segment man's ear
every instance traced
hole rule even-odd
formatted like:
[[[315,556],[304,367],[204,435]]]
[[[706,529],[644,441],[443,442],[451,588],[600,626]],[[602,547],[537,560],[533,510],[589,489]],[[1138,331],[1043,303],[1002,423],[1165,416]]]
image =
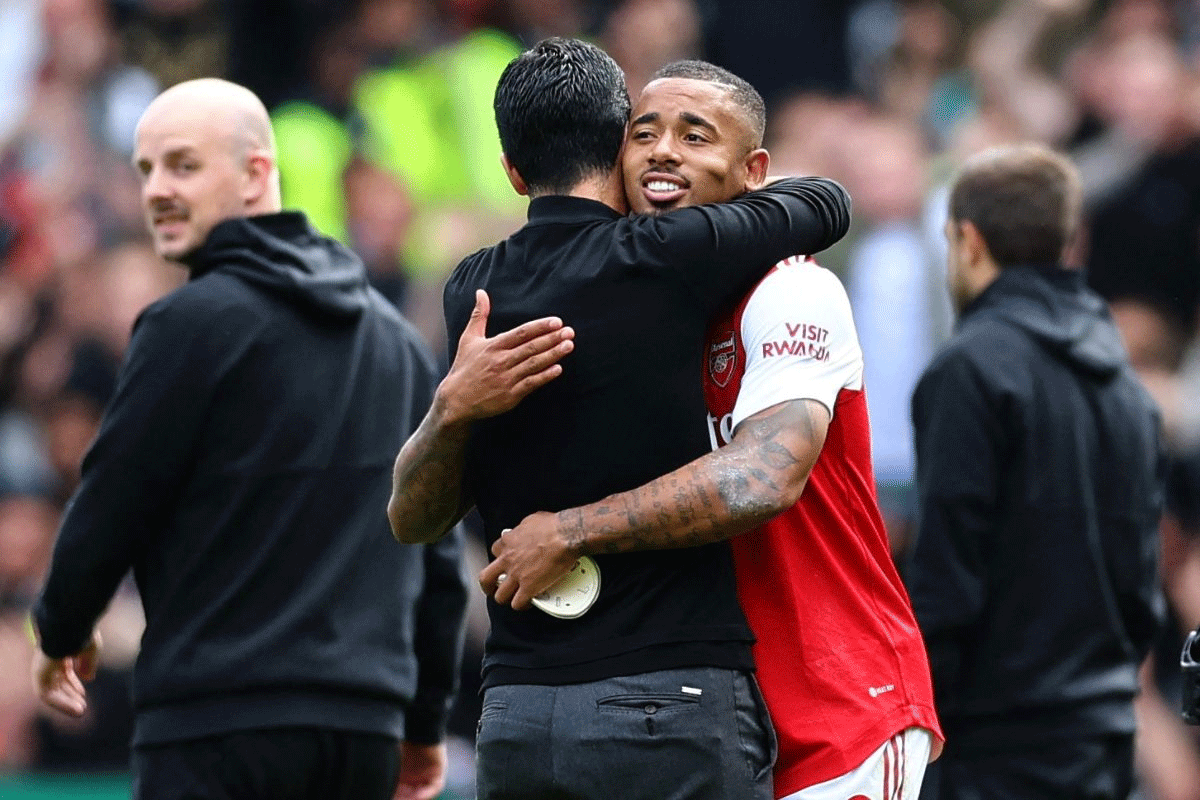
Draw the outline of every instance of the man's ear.
[[[762,148],[757,148],[748,154],[745,161],[746,169],[746,175],[745,188],[747,192],[759,189],[765,185],[769,169],[770,159],[768,151]]]
[[[274,164],[270,155],[266,150],[254,149],[247,154],[246,177],[245,187],[243,193],[243,201],[248,206],[252,206],[260,202],[269,192]]]
[[[527,196],[529,192],[527,184],[517,170],[511,164],[504,153],[500,156],[502,166],[512,186],[517,193],[522,196]]]
[[[977,264],[982,261],[991,259],[990,252],[984,239],[978,228],[973,222],[966,220],[958,223],[961,248],[971,264]]]

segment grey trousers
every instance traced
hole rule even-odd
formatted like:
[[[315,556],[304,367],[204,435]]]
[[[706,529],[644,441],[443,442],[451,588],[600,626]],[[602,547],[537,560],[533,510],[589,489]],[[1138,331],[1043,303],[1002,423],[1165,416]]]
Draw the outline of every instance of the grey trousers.
[[[655,672],[563,686],[507,685],[489,688],[484,695],[477,739],[477,796],[479,800],[769,800],[773,797],[772,769],[776,753],[775,735],[756,683],[749,674],[731,670],[699,667]]]

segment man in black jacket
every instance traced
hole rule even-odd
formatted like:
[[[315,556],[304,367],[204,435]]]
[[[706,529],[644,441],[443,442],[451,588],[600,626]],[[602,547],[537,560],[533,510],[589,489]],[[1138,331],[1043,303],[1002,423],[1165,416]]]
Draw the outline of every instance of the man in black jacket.
[[[156,99],[139,123],[135,152],[146,219],[158,253],[189,268],[189,282],[144,311],[137,322],[114,399],[82,467],[82,480],[62,523],[46,585],[33,613],[41,648],[34,665],[35,681],[46,704],[77,717],[87,710],[84,684],[95,664],[93,625],[130,567],[145,606],[147,624],[135,673],[135,797],[390,798],[399,783],[411,796],[433,797],[445,779],[444,727],[457,667],[465,600],[457,534],[432,547],[398,548],[389,536],[385,514],[392,457],[427,409],[436,383],[433,361],[407,322],[367,283],[363,265],[351,252],[313,230],[301,214],[281,212],[271,130],[265,109],[250,91],[222,80],[181,83]]]
[[[920,508],[919,534],[906,577],[929,652],[937,705],[947,739],[943,758],[930,768],[923,799],[1126,798],[1131,788],[1136,674],[1161,618],[1156,533],[1163,498],[1158,414],[1134,375],[1104,304],[1061,260],[1080,216],[1078,177],[1069,160],[1033,145],[989,151],[968,162],[952,187],[948,228],[950,289],[961,316],[956,334],[923,375],[913,397]]]
[[[494,106],[509,177],[518,192],[531,195],[528,224],[512,236],[463,260],[447,283],[445,301],[449,340],[459,342],[452,372],[438,390],[431,412],[398,456],[391,511],[394,533],[404,541],[428,541],[441,535],[473,504],[479,509],[489,546],[532,512],[580,505],[632,488],[694,460],[710,449],[701,382],[704,331],[716,310],[738,298],[776,262],[793,253],[820,251],[844,235],[849,221],[848,199],[839,185],[820,178],[782,181],[724,204],[699,206],[656,217],[626,217],[619,158],[630,107],[620,69],[597,48],[572,40],[546,40],[512,62],[500,79]],[[550,797],[717,800],[771,797],[772,735],[751,678],[751,633],[738,603],[730,547],[725,541],[675,550],[595,554],[601,577],[596,605],[571,619],[523,609],[547,585],[521,585],[512,604],[489,602],[491,628],[485,653],[483,711],[477,744],[479,797],[485,800]],[[575,349],[560,365],[533,360],[529,378],[542,386],[513,409],[517,396],[480,398],[468,387],[480,385],[477,355],[505,335],[487,339],[486,328],[521,331],[551,312],[571,327],[546,334]],[[749,146],[729,172],[730,185],[748,181],[748,168],[763,152]]]

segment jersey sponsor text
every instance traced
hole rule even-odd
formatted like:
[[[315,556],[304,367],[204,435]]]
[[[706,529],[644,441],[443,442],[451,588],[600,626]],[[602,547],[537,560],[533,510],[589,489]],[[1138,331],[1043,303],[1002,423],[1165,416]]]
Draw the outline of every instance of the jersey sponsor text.
[[[823,362],[828,360],[830,356],[828,347],[800,340],[781,340],[770,342],[764,342],[762,346],[762,354],[764,358],[789,355],[804,357]]]

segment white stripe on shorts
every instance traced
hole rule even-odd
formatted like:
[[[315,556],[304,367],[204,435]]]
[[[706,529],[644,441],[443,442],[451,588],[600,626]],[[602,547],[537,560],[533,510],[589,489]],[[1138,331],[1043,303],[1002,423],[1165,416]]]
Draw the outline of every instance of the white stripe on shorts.
[[[890,738],[858,767],[845,774],[800,790],[779,800],[876,800],[917,800],[932,745],[932,734],[923,728],[911,727]]]

